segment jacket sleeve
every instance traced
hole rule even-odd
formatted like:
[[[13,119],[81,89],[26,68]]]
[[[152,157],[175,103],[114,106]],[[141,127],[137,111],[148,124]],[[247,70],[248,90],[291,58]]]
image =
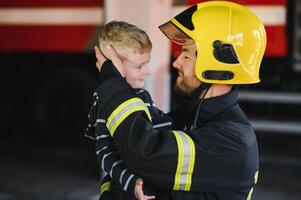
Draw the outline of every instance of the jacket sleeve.
[[[129,170],[142,177],[148,182],[159,187],[176,190],[190,190],[192,179],[192,174],[194,166],[195,148],[193,141],[188,135],[181,131],[177,131],[158,129],[154,129],[151,124],[152,119],[148,109],[142,100],[136,96],[134,92],[124,79],[118,77],[105,81],[97,90],[98,93],[103,94],[103,98],[99,105],[99,110],[103,113],[106,120],[106,126],[114,140],[117,149]]]
[[[158,129],[172,129],[173,125],[173,121],[172,117],[171,117],[162,111],[158,108],[156,106],[153,102],[151,96],[147,90],[143,89],[138,89],[140,90],[135,91],[135,94],[144,102],[148,109],[150,113],[152,120],[152,127]]]
[[[98,102],[101,100],[96,92],[93,95],[93,100],[88,117],[89,121],[88,127],[86,130],[86,137],[96,141],[95,147],[99,165],[104,171],[108,173],[109,177],[116,183],[120,184],[122,189],[129,192],[134,198],[134,189],[135,183],[138,177],[133,174],[126,168],[117,151],[116,150],[113,140],[110,135],[105,125],[105,120],[101,118],[99,113],[97,112],[98,108]]]
[[[124,165],[124,163],[121,159],[115,147],[114,142],[107,129],[105,125],[105,120],[101,118],[101,113],[98,113],[98,102],[102,100],[101,94],[97,94],[96,91],[93,95],[93,101],[89,113],[88,118],[89,122],[88,127],[86,130],[85,136],[91,139],[96,140],[95,147],[99,165],[101,169],[103,169],[115,183],[119,183],[124,191],[128,191],[130,195],[134,195],[134,189],[135,183],[138,177],[131,173]],[[114,66],[111,60],[106,60],[102,66],[101,70],[99,73],[99,80],[101,83],[108,79],[115,77],[122,77],[118,71]]]
[[[103,124],[102,122],[98,122],[96,128],[96,132],[97,130],[98,134],[96,134],[96,145],[95,145],[98,162],[99,166],[106,172],[107,172],[114,182],[119,183],[124,191],[128,191],[130,195],[134,195],[134,191],[135,183],[138,178],[138,177],[133,174],[124,166],[124,162],[121,159],[118,152],[117,152],[112,138],[111,138],[107,129]],[[100,121],[102,120],[97,120]]]

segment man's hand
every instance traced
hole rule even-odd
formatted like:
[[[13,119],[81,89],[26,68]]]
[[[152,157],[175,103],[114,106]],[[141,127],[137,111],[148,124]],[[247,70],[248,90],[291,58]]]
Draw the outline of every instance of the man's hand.
[[[141,178],[137,179],[136,182],[134,192],[135,196],[137,200],[144,200],[155,199],[155,197],[153,194],[152,196],[144,195],[143,188],[142,190],[143,186],[143,182]]]
[[[114,65],[117,69],[123,78],[124,76],[125,78],[125,68],[122,62],[117,53],[111,45],[108,45],[106,48],[109,58],[113,63]],[[97,67],[100,72],[103,64],[107,59],[102,53],[98,46],[96,46],[94,47],[95,51],[95,55],[97,59],[96,66]]]
[[[102,53],[100,49],[98,48],[100,47],[94,46],[95,54],[95,55],[97,59],[96,66],[99,71],[101,71],[101,68],[103,64],[107,59]]]

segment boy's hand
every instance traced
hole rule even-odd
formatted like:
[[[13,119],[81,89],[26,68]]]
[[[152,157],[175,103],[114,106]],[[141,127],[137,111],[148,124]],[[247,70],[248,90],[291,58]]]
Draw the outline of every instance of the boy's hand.
[[[141,178],[137,179],[136,182],[134,192],[136,199],[140,200],[144,200],[155,199],[155,197],[153,194],[152,196],[144,195],[143,188],[142,190],[143,186],[143,182]]]

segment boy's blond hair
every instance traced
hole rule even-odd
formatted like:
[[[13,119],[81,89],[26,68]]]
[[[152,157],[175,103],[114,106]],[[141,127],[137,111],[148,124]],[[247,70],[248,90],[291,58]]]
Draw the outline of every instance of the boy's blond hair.
[[[136,53],[143,53],[149,51],[151,51],[152,45],[152,44],[148,36],[145,31],[142,30],[136,26],[123,21],[111,21],[102,27],[100,31],[99,40],[99,45],[102,52],[106,57],[108,57],[105,49],[107,45],[112,45],[115,50],[119,53],[129,50],[133,50]]]

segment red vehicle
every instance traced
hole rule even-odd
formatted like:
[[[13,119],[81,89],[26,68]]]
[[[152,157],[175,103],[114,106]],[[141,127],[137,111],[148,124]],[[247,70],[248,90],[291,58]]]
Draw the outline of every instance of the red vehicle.
[[[102,23],[103,5],[102,1],[96,0],[59,0],[38,1],[30,0],[26,1],[18,0],[5,0],[0,2],[0,33],[1,85],[3,89],[1,101],[1,118],[5,121],[0,125],[9,133],[7,137],[13,137],[17,134],[16,139],[29,136],[33,138],[42,139],[53,137],[68,138],[68,142],[76,141],[69,138],[79,137],[87,123],[87,116],[90,97],[97,83],[97,74],[95,66],[95,59],[92,49],[97,42],[97,29]]]
[[[99,0],[46,0],[42,1],[2,0],[0,4],[0,56],[1,84],[3,92],[0,106],[3,123],[1,123],[2,129],[9,133],[5,137],[11,137],[17,139],[30,135],[40,139],[57,137],[62,138],[79,137],[85,128],[90,95],[97,84],[97,75],[93,50],[93,45],[97,43],[97,30],[102,23],[105,15],[103,1]],[[276,120],[300,120],[295,109],[300,110],[301,97],[297,93],[301,91],[299,62],[301,58],[300,41],[298,31],[300,32],[299,22],[301,10],[296,9],[301,7],[299,1],[273,0],[235,0],[235,2],[245,5],[258,14],[265,24],[268,40],[266,55],[262,65],[262,84],[242,87],[240,99],[242,105],[253,121],[255,128],[259,131],[288,131],[295,133],[301,130],[297,124],[290,122],[292,126]],[[203,1],[181,0],[174,0],[174,15],[185,7]],[[179,47],[173,46],[173,54],[177,53]]]

